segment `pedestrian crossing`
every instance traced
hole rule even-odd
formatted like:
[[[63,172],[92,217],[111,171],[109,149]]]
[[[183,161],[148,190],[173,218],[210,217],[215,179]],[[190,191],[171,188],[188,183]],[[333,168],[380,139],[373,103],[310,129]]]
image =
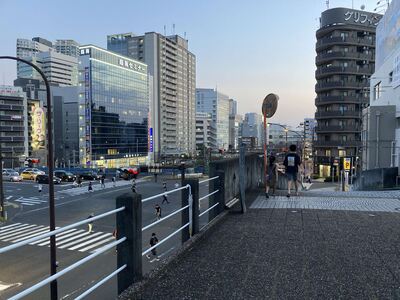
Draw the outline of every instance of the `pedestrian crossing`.
[[[12,201],[17,202],[22,205],[29,206],[31,206],[38,205],[49,202],[47,200],[43,200],[39,198],[41,197],[31,196],[33,197],[20,197],[15,200]]]
[[[86,230],[74,228],[56,235],[56,242],[57,248],[71,251],[86,252],[93,253],[115,239],[112,235],[112,233],[108,233],[97,231],[90,233]],[[0,241],[2,242],[15,243],[23,241],[47,232],[49,231],[49,226],[40,225],[23,223],[15,223],[7,226],[0,227]],[[28,245],[43,247],[45,246],[50,247],[50,238],[45,238],[31,243]]]

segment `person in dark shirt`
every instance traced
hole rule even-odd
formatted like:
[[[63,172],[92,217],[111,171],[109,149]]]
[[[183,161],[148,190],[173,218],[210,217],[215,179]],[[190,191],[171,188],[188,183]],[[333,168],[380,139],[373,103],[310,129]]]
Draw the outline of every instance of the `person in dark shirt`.
[[[162,217],[161,212],[161,208],[159,204],[156,204],[155,207],[155,212],[157,220],[160,220]]]
[[[300,156],[296,153],[297,148],[296,145],[291,145],[289,148],[290,152],[286,155],[284,160],[285,172],[287,177],[288,183],[288,192],[287,197],[289,198],[290,197],[292,181],[294,183],[296,191],[296,195],[298,195],[297,175],[298,173],[301,162]]]
[[[158,243],[158,238],[157,238],[155,233],[152,233],[152,236],[149,243],[150,243],[151,248],[152,247]],[[159,259],[157,255],[157,251],[156,248],[153,248],[151,251],[151,252],[155,258],[154,259],[158,261]],[[148,255],[150,254],[146,255],[148,259],[150,259],[150,255]],[[151,262],[153,262],[152,260]]]

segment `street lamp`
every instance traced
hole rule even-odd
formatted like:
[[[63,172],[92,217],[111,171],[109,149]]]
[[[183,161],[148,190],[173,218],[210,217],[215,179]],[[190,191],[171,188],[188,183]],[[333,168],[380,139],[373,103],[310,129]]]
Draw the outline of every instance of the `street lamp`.
[[[23,59],[17,57],[7,56],[0,56],[0,59],[15,60],[29,65],[33,68],[40,74],[44,81],[46,87],[47,105],[47,122],[48,138],[47,142],[48,148],[48,167],[49,175],[48,173],[49,181],[49,219],[50,231],[55,231],[55,213],[54,190],[54,180],[53,182],[54,174],[54,164],[53,141],[53,134],[51,100],[50,86],[48,81],[45,75],[39,67],[32,63]],[[50,238],[50,271],[51,275],[55,275],[57,271],[56,252],[56,238],[53,234]],[[50,291],[51,299],[54,300],[58,299],[57,284],[57,280],[53,280],[50,284]],[[0,158],[0,166],[2,162]],[[4,212],[2,209],[2,216]],[[1,176],[2,179],[2,173]]]

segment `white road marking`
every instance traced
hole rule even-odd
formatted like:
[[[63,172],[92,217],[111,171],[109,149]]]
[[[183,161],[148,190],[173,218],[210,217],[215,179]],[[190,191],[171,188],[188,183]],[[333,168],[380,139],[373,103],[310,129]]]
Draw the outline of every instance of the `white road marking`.
[[[65,243],[67,243],[79,237],[85,236],[90,234],[88,233],[90,232],[85,231],[85,232],[79,234],[65,240],[59,243],[58,243],[57,247],[64,244]]]
[[[6,228],[13,227],[22,223],[16,223],[9,225],[0,227],[0,232],[4,229]]]
[[[67,248],[71,246],[86,240],[89,239],[90,239],[95,236],[102,234],[102,232],[98,232],[94,233],[90,233],[90,235],[82,238],[78,240],[72,241],[71,243],[65,244],[60,247],[57,247],[61,249]]]
[[[42,234],[48,232],[50,228],[49,229],[49,225],[48,227],[41,228],[40,230],[37,230],[33,232],[30,232],[29,234],[12,241],[14,243],[34,237]]]
[[[102,244],[106,243],[110,241],[115,240],[115,238],[113,237],[109,237],[111,238],[108,238],[99,242],[84,248],[79,250],[80,252],[84,252],[91,249],[95,248]],[[92,254],[95,250],[91,252]]]
[[[26,230],[20,232],[16,234],[14,234],[2,239],[4,241],[11,241],[15,239],[20,239],[18,238],[23,237],[36,232],[43,229],[44,227],[42,226],[41,226],[34,228],[30,228]]]
[[[67,249],[69,250],[75,250],[87,245],[93,242],[95,242],[107,236],[108,236],[112,235],[110,233],[106,233],[106,234],[101,235],[93,239],[90,239],[90,240],[83,243],[77,245],[70,248]]]
[[[18,228],[17,230],[13,231],[8,231],[10,232],[0,234],[0,239],[6,237],[11,234],[14,235],[14,234],[29,228],[36,226],[37,225],[32,225],[24,224],[24,225]]]
[[[12,198],[14,196],[10,196],[6,197],[6,200],[8,200]]]
[[[75,233],[69,234],[68,233],[76,231],[76,229],[72,229],[56,235],[56,241],[60,240],[60,236],[62,236],[61,239],[71,235]],[[39,244],[38,246],[43,246],[50,243],[50,239],[48,237],[41,240],[31,243],[30,244],[30,245],[34,245]],[[67,236],[64,236],[65,235]]]

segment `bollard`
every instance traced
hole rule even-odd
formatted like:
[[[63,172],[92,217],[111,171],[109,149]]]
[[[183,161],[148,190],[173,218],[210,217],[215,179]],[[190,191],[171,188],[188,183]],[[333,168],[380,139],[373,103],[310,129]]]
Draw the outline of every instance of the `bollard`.
[[[193,202],[192,203],[192,212],[188,212],[192,214],[191,218],[192,222],[192,224],[191,229],[192,227],[191,236],[192,236],[198,233],[199,231],[199,182],[198,178],[194,179],[185,179],[183,183],[183,185],[187,185],[188,183],[191,187],[192,197]],[[188,194],[189,190],[188,189],[184,189],[183,197],[187,198],[190,195]],[[182,223],[182,225],[186,224],[187,223]]]
[[[140,280],[142,277],[142,195],[135,193],[126,193],[116,198],[116,206],[117,208],[125,206],[125,210],[118,213],[116,217],[117,231],[117,239],[124,237],[128,239],[117,246],[117,264],[118,268],[126,264],[126,268],[118,274],[118,294],[120,294],[136,281]]]
[[[225,205],[225,172],[217,169],[216,176],[219,176],[218,181],[219,185],[218,186],[219,191],[216,195],[216,202],[219,202],[219,204],[215,209],[218,214],[222,213],[224,211]],[[217,214],[213,215],[216,216]]]

